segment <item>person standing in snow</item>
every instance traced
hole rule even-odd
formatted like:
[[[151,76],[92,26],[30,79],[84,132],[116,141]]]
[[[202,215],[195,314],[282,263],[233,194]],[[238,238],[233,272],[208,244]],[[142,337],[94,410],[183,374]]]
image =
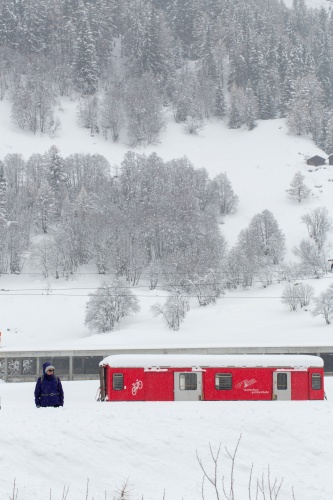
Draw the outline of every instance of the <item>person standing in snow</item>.
[[[55,368],[51,363],[47,362],[43,364],[43,375],[38,378],[35,389],[34,393],[35,399],[35,403],[37,408],[44,407],[56,407],[63,406],[64,402],[64,394],[60,378],[54,375]]]

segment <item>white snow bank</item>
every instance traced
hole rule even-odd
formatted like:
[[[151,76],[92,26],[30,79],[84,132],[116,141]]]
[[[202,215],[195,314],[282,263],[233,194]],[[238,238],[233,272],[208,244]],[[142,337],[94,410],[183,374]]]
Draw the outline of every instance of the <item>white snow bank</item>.
[[[333,378],[325,378],[328,401],[258,402],[197,402],[97,403],[94,399],[98,385],[98,381],[80,382],[64,382],[65,404],[63,409],[35,409],[33,398],[34,383],[0,384],[1,401],[0,420],[1,443],[0,450],[0,499],[8,499],[12,493],[14,477],[19,491],[17,500],[48,500],[52,489],[52,499],[61,500],[64,486],[70,489],[66,500],[112,500],[118,487],[128,479],[131,491],[130,500],[201,500],[202,473],[196,457],[196,451],[210,472],[214,470],[208,444],[216,452],[221,442],[219,485],[223,474],[229,479],[230,463],[225,450],[225,445],[232,453],[241,434],[242,435],[236,460],[235,477],[236,500],[248,499],[248,482],[252,462],[254,466],[253,476],[261,478],[264,472],[266,479],[269,464],[271,479],[283,478],[280,500],[292,500],[292,486],[297,500],[328,500],[332,498],[333,482],[332,468],[333,458]],[[206,500],[216,500],[207,485]],[[86,498],[86,479],[89,478],[89,494]]]

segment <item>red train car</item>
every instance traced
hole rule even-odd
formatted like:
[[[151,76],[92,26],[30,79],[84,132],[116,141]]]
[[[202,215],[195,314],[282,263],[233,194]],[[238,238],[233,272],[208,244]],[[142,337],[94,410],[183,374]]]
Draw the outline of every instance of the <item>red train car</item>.
[[[321,357],[306,355],[196,355],[192,354],[182,355],[137,355],[132,355],[112,355],[104,359],[100,364],[100,400],[105,401],[184,401],[207,400],[212,401],[231,400],[324,400],[324,364]]]

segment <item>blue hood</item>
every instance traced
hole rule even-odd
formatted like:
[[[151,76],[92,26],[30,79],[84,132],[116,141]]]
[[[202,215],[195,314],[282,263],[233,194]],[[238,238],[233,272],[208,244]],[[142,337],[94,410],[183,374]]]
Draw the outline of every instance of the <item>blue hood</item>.
[[[46,375],[46,371],[47,367],[52,366],[53,366],[52,363],[48,362],[45,362],[43,365],[43,374]]]

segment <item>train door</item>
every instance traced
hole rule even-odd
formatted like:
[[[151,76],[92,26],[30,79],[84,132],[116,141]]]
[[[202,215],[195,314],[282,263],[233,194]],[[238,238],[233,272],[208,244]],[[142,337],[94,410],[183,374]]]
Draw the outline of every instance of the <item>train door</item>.
[[[174,401],[197,401],[202,399],[202,372],[174,372]]]
[[[291,400],[291,371],[274,371],[273,374],[273,400]]]

